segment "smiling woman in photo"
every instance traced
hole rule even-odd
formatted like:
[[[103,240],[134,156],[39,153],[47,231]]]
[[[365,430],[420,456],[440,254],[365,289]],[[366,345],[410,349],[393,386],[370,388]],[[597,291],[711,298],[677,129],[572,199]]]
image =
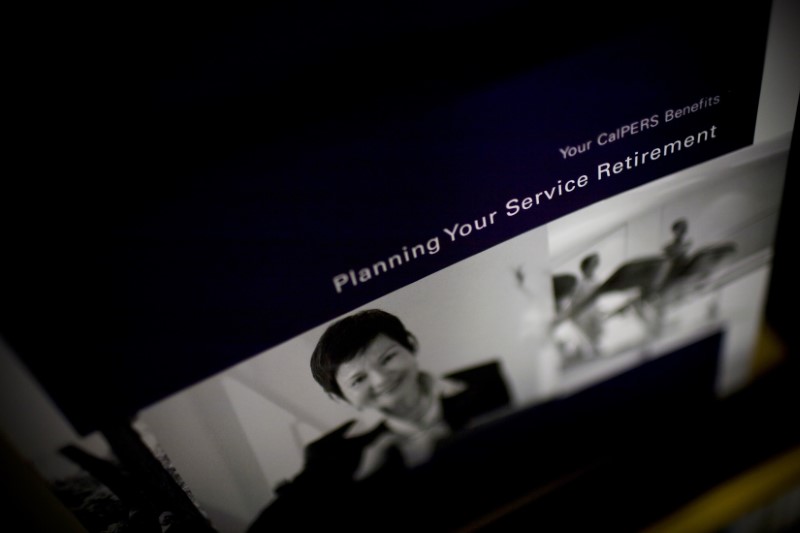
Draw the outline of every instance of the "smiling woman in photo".
[[[314,379],[334,401],[348,403],[354,410],[354,417],[307,446],[305,450],[305,464],[301,474],[278,488],[278,497],[262,514],[255,525],[301,518],[302,508],[323,498],[328,506],[362,480],[392,480],[391,476],[427,462],[455,435],[509,405],[510,396],[498,362],[493,361],[438,377],[418,367],[418,340],[396,316],[377,308],[356,313],[333,323],[320,338],[311,357],[310,365]]]

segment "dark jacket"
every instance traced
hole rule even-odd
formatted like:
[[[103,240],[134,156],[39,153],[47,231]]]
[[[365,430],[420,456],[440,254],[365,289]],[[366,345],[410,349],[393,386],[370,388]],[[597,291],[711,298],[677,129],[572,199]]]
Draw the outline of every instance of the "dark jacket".
[[[370,431],[353,437],[348,436],[348,431],[357,421],[351,420],[308,445],[305,450],[305,467],[293,480],[283,483],[277,490],[278,496],[259,516],[248,531],[252,533],[260,531],[280,531],[301,526],[333,526],[332,520],[349,504],[370,501],[373,495],[389,487],[398,488],[403,482],[406,469],[399,451],[390,449],[383,466],[366,480],[359,482],[353,481],[353,476],[360,463],[363,451],[388,429],[383,423]],[[483,418],[508,406],[510,402],[509,392],[498,361],[487,363],[449,374],[443,377],[467,385],[462,391],[452,396],[441,398],[443,416],[454,436]],[[446,448],[448,438],[438,444],[437,449]],[[364,518],[364,510],[360,508],[359,515]],[[316,519],[324,522],[317,524]]]

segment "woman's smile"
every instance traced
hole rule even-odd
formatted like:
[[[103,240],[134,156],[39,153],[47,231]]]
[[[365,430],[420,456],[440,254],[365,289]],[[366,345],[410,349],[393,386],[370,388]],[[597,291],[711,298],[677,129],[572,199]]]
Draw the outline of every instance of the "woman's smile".
[[[389,337],[379,334],[367,347],[354,358],[342,364],[337,371],[336,378],[346,400],[358,408],[373,408],[392,415],[401,416],[415,407],[420,400],[419,372],[415,355]]]

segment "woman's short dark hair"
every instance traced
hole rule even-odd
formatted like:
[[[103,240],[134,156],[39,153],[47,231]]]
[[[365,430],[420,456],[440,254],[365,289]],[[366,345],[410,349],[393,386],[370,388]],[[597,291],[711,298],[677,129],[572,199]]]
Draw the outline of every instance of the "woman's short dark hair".
[[[416,339],[396,316],[378,309],[370,309],[348,316],[334,323],[323,333],[312,355],[310,364],[313,377],[327,393],[344,398],[341,390],[336,381],[336,373],[340,365],[355,358],[380,334],[384,334],[414,354],[417,347]]]

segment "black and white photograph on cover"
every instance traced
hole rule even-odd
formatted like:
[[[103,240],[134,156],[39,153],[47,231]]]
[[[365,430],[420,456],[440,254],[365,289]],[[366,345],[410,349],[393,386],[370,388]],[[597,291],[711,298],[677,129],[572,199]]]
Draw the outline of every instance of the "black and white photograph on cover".
[[[308,513],[309,500],[327,508],[344,498],[349,488],[433,461],[453,438],[549,397],[558,361],[546,330],[553,319],[545,229],[541,227],[506,241],[319,326],[142,411],[139,418],[167,452],[201,506],[221,533],[266,530],[278,523],[300,523],[295,513]],[[525,271],[524,291],[517,276]]]
[[[559,389],[566,392],[581,387],[716,331],[724,332],[720,392],[735,390],[745,378],[767,287],[789,146],[787,137],[746,148],[658,180],[593,205],[548,224],[555,315],[551,333],[560,356]]]

